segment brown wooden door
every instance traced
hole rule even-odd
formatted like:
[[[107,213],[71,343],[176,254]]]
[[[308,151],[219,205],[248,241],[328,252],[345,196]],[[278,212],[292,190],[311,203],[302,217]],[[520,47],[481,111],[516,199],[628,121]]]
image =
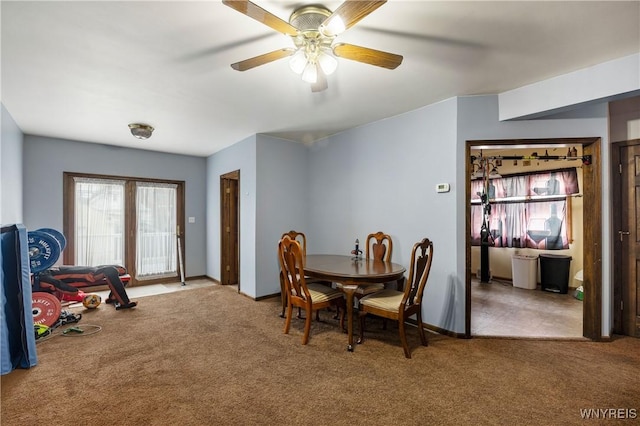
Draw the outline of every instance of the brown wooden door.
[[[221,280],[222,285],[239,285],[239,171],[235,171],[221,176]]]
[[[622,333],[626,335],[640,337],[640,272],[639,268],[640,260],[640,145],[620,147],[621,173],[621,212],[620,229],[616,230],[621,244],[620,258],[621,288]]]

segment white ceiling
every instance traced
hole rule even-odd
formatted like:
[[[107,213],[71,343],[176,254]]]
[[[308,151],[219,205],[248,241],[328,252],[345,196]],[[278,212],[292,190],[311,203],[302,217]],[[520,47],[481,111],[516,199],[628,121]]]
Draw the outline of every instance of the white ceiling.
[[[2,102],[24,133],[167,152],[206,156],[257,133],[308,143],[363,124],[399,114],[455,96],[499,93],[640,51],[640,1],[484,2],[390,0],[336,40],[403,55],[405,60],[395,71],[342,59],[335,74],[328,77],[329,89],[316,94],[289,69],[287,58],[243,72],[233,71],[229,64],[291,45],[291,39],[217,1],[149,1],[131,2],[89,1],[1,2],[1,92]],[[254,1],[285,21],[302,1]],[[149,123],[157,129],[149,140],[141,141],[130,135],[127,125],[133,122]],[[333,10],[342,2],[328,1],[323,4]]]

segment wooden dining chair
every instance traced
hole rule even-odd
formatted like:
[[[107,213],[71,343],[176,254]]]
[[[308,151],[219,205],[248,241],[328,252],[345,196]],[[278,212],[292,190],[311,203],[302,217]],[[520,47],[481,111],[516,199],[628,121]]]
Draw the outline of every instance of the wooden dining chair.
[[[303,257],[306,257],[306,235],[302,232],[291,230],[287,232],[282,234],[281,239],[287,236],[293,240],[295,240],[299,242],[301,246]],[[286,306],[287,306],[286,295],[286,290],[284,284],[283,276],[281,270],[280,277],[281,295],[282,311],[280,317],[284,318]],[[327,281],[317,280],[306,277],[307,283],[311,283],[312,282],[322,284],[331,287],[332,283]],[[301,318],[300,312],[298,312],[298,318]],[[319,319],[319,315],[317,312],[317,320]]]
[[[287,232],[282,234],[281,238],[285,238],[283,237],[288,236],[293,240],[295,240],[300,243],[303,255],[304,256],[306,256],[307,243],[306,236],[303,232],[300,232],[295,230],[291,230]]]
[[[281,239],[287,236],[291,239],[299,242],[301,246],[304,256],[306,256],[306,236],[304,233],[293,230],[282,234]],[[282,267],[281,269],[279,279],[280,279],[281,295],[282,311],[280,315],[281,319],[285,317],[285,312],[287,305],[287,294]],[[298,317],[300,317],[300,313],[298,311]]]
[[[365,257],[369,259],[388,261],[391,260],[393,246],[391,236],[380,231],[368,235],[366,240],[365,253]],[[384,283],[379,283],[367,285],[359,286],[353,295],[358,300],[366,295],[383,290],[385,287]],[[342,290],[342,285],[338,282],[335,287]]]
[[[360,337],[358,343],[364,342],[365,318],[369,313],[384,318],[398,321],[400,338],[406,358],[412,358],[406,339],[405,323],[409,317],[416,315],[419,333],[422,345],[427,346],[428,344],[422,324],[422,317],[421,310],[423,294],[429,274],[433,257],[433,244],[430,240],[425,238],[413,246],[411,257],[411,261],[408,279],[404,287],[404,291],[388,289],[362,297],[360,301],[359,317],[360,321]]]
[[[344,322],[344,314],[346,307],[342,293],[330,287],[317,283],[307,283],[305,276],[300,272],[304,270],[304,257],[301,244],[297,241],[286,235],[279,241],[279,258],[287,299],[287,310],[284,333],[288,334],[290,327],[293,309],[294,306],[305,310],[306,314],[304,332],[302,340],[303,345],[308,343],[312,316],[313,312],[334,305],[340,314],[340,327],[343,328]]]

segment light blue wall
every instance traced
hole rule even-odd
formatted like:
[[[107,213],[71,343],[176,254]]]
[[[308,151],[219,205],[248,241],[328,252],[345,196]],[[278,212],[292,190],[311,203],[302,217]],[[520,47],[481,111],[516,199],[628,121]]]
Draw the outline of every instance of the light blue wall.
[[[0,224],[23,223],[23,180],[22,176],[23,172],[23,134],[3,104],[0,104],[1,108],[0,164]]]
[[[603,114],[587,114],[587,119],[576,113],[566,119],[559,119],[499,122],[497,96],[478,96],[453,99],[408,113],[350,130],[316,144],[311,148],[309,189],[310,195],[310,253],[349,253],[356,238],[364,239],[368,233],[380,230],[390,234],[394,242],[393,260],[407,267],[413,243],[427,236],[435,242],[434,261],[423,308],[423,319],[426,323],[458,333],[464,333],[465,307],[466,230],[465,167],[468,160],[465,156],[466,140],[571,137],[601,137],[606,145],[607,121]],[[604,206],[608,198],[608,154],[603,148],[603,178]],[[605,279],[603,294],[604,316],[610,318],[610,281]],[[450,183],[452,192],[442,194],[435,193],[437,183]],[[603,265],[605,278],[609,275],[609,264]],[[603,212],[604,223],[608,223],[609,212]],[[608,241],[608,232],[603,232],[604,240]],[[608,242],[605,246],[605,255],[609,251]],[[603,330],[609,330],[608,324],[603,324]]]
[[[306,231],[309,207],[307,188],[308,151],[306,145],[261,135],[254,135],[207,158],[207,220],[208,226],[207,251],[209,255],[207,261],[207,275],[217,280],[221,278],[220,260],[220,176],[240,169],[240,291],[254,298],[280,293],[278,276],[277,243],[281,235],[291,229]],[[290,202],[294,196],[297,202]]]
[[[63,172],[88,173],[120,176],[152,178],[185,181],[185,217],[195,217],[196,223],[185,223],[185,268],[187,277],[206,275],[206,231],[205,210],[206,188],[205,190],[206,158],[163,153],[43,137],[26,135],[24,142],[24,222],[28,230],[46,227],[63,230]],[[152,139],[143,143],[153,143]]]
[[[464,274],[461,282],[457,275],[457,252],[464,254],[464,240],[460,248],[456,243],[456,195],[465,189],[456,184],[457,159],[456,155],[457,99],[452,99],[395,117],[386,119],[344,132],[312,147],[310,161],[310,180],[311,210],[310,235],[314,245],[308,252],[349,254],[357,237],[362,242],[369,233],[380,231],[390,234],[394,243],[392,260],[408,268],[413,244],[426,237],[434,241],[434,261],[424,301],[423,321],[452,330],[464,325]],[[436,193],[437,183],[450,183],[450,193]]]
[[[274,294],[280,292],[279,275],[279,265],[277,255],[277,244],[282,234],[292,229],[307,233],[310,201],[308,189],[308,149],[304,144],[281,140],[262,135],[257,135],[257,213],[256,224],[257,228],[256,237],[256,280],[257,294],[261,296]]]
[[[264,294],[256,290],[256,175],[257,171],[256,162],[256,135],[243,140],[211,156],[206,159],[206,177],[207,235],[206,244],[207,250],[206,275],[217,280],[221,279],[220,257],[220,176],[240,169],[240,195],[239,199],[240,231],[240,291],[251,297],[257,297]]]

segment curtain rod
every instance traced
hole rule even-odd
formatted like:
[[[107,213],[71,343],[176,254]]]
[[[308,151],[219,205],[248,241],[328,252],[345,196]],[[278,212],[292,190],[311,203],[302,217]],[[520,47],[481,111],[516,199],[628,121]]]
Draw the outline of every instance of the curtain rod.
[[[570,194],[563,196],[552,196],[548,198],[531,198],[534,196],[525,196],[521,199],[513,200],[514,199],[497,198],[489,199],[492,205],[499,204],[526,203],[537,202],[546,202],[563,201],[569,198],[582,198],[584,194],[578,193],[574,194]],[[481,199],[472,199],[470,203],[472,205],[481,205]]]
[[[590,165],[592,160],[592,155],[574,156],[564,156],[542,155],[520,156],[476,156],[472,155],[470,158],[472,163],[479,159],[484,159],[489,161],[500,160],[581,160],[584,165]]]

